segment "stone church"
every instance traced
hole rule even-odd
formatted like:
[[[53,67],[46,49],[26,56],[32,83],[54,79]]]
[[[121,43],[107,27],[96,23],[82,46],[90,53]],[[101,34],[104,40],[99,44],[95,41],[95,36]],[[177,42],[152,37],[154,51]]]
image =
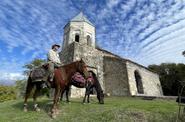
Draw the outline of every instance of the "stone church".
[[[162,96],[163,94],[158,74],[155,73],[143,66],[130,60],[126,59],[107,51],[96,47],[96,35],[95,26],[86,18],[82,12],[81,12],[69,21],[64,27],[64,31],[62,49],[60,53],[61,60],[63,64],[68,64],[78,60],[83,59],[87,65],[89,70],[92,70],[97,76],[104,91],[104,93],[113,96]],[[72,86],[71,91],[71,97],[77,97],[84,96],[84,89],[77,88]]]

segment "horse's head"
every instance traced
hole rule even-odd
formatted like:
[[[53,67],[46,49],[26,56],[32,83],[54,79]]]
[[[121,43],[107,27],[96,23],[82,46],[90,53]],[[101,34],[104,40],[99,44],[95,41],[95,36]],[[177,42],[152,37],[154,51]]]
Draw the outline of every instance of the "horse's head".
[[[88,74],[87,66],[83,60],[81,59],[78,63],[78,70],[82,73],[83,73],[86,79],[89,77],[89,72]]]
[[[93,83],[95,87],[97,94],[97,99],[98,99],[100,104],[104,104],[104,94],[98,79],[96,75],[93,71],[89,70],[91,71],[87,71],[89,72],[89,77],[90,75],[93,79]],[[91,79],[91,78],[90,77],[90,79]],[[91,82],[91,81],[90,80],[90,82]]]
[[[104,94],[102,90],[98,93],[97,92],[97,97],[99,101],[100,104],[104,104]]]

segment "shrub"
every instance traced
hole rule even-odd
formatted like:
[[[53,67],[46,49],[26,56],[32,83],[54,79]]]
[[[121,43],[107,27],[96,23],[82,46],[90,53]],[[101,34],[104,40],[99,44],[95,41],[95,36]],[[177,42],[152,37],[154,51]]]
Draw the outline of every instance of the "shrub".
[[[4,101],[16,99],[16,92],[14,87],[12,86],[0,86],[0,102],[4,102]]]

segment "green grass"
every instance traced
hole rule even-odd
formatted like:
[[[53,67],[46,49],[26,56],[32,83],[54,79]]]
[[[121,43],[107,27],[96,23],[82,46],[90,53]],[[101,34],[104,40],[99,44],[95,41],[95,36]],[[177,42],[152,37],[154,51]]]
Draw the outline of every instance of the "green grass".
[[[60,102],[60,113],[56,119],[51,119],[48,113],[50,109],[52,101],[46,98],[37,99],[41,109],[41,112],[35,112],[32,107],[33,105],[31,98],[29,104],[29,110],[27,113],[23,112],[23,100],[7,101],[9,102],[0,103],[0,122],[66,122],[93,122],[148,122],[166,122],[175,121],[178,109],[177,103],[173,100],[154,100],[150,101],[146,100],[143,100],[139,98],[119,97],[112,97],[108,98],[105,98],[105,105],[98,104],[96,98],[91,98],[91,104],[84,104],[86,105],[81,104],[82,99],[71,99],[71,105],[64,102]]]

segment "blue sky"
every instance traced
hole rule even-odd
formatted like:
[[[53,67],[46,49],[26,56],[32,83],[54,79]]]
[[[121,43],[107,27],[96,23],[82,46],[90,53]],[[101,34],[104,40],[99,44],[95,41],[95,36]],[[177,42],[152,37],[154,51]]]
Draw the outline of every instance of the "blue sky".
[[[14,80],[23,78],[22,71],[25,70],[21,67],[35,58],[39,58],[46,59],[46,55],[51,45],[55,43],[62,44],[63,32],[63,27],[68,21],[82,10],[87,17],[96,27],[96,43],[102,48],[126,58],[130,59],[145,66],[152,64],[158,64],[165,62],[185,63],[185,59],[181,54],[184,49],[185,51],[185,0],[1,0],[0,5],[0,76],[1,74],[0,82],[10,80]]]

